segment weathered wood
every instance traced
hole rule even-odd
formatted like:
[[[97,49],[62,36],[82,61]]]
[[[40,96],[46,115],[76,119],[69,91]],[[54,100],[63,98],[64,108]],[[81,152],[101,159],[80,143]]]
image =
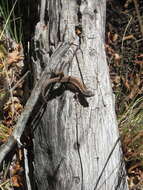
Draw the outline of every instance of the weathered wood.
[[[49,79],[51,75],[51,70],[55,70],[57,72],[58,67],[57,66],[59,65],[65,67],[65,68],[69,66],[69,64],[65,62],[63,62],[61,63],[62,56],[66,56],[64,55],[70,50],[68,49],[72,48],[70,44],[68,43],[64,43],[66,44],[61,45],[56,49],[53,57],[51,58],[49,62],[49,66],[45,68],[45,69],[41,75],[40,79],[39,79],[34,88],[32,91],[31,95],[26,104],[24,110],[21,115],[12,134],[6,143],[1,146],[0,149],[0,167],[5,157],[12,149],[17,143],[21,144],[20,139],[26,127],[29,120],[29,119],[33,113],[36,105],[37,104],[41,94],[43,85],[44,85],[45,81]],[[75,47],[71,50],[76,51],[76,49]],[[68,57],[69,59],[70,57],[70,56]],[[69,62],[70,64],[70,59]],[[55,66],[56,63],[56,68]],[[72,56],[74,55],[70,55]]]
[[[113,97],[104,47],[105,14],[106,4],[106,0],[88,0],[84,1],[66,0],[46,0],[41,0],[42,5],[46,5],[41,11],[47,10],[47,26],[46,31],[40,31],[40,38],[36,37],[34,38],[41,43],[45,53],[41,56],[49,58],[52,50],[57,47],[58,43],[63,40],[71,42],[74,38],[78,39],[79,48],[72,62],[71,68],[66,70],[58,65],[59,69],[71,74],[80,78],[80,74],[82,71],[82,76],[87,87],[95,92],[95,96],[89,99],[89,107],[84,108],[73,99],[73,94],[67,91],[59,97],[48,102],[46,111],[39,125],[34,132],[34,164],[35,180],[37,183],[38,190],[91,190],[100,189],[104,190],[117,189],[128,189],[120,144],[117,140],[119,136],[118,131]],[[82,30],[78,38],[75,30],[77,26]],[[44,26],[43,13],[42,11],[40,23]],[[48,39],[48,44],[43,43]],[[43,59],[44,65],[48,64]],[[35,78],[39,77],[35,73]],[[65,62],[66,57],[62,58]],[[41,61],[39,57],[38,64]]]

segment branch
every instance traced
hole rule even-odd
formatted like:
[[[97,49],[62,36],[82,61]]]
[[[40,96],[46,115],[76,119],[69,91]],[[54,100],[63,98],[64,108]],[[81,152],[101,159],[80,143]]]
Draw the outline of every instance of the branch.
[[[42,87],[44,82],[49,78],[50,78],[50,71],[53,70],[58,73],[58,69],[64,68],[66,70],[69,65],[67,64],[70,64],[70,60],[72,60],[74,53],[77,49],[78,48],[74,45],[69,44],[71,43],[65,43],[57,47],[50,60],[48,65],[43,72],[40,79],[39,80],[32,91],[31,95],[28,100],[25,106],[25,108],[19,119],[13,132],[11,137],[9,137],[8,141],[1,146],[0,149],[0,166],[6,156],[19,141],[20,144],[20,139],[24,131],[28,121],[40,96]],[[62,59],[66,53],[68,53],[68,60],[64,61],[64,63]],[[72,51],[69,50],[72,48]],[[69,54],[71,52],[72,52],[70,55]],[[62,66],[61,64],[62,62]]]

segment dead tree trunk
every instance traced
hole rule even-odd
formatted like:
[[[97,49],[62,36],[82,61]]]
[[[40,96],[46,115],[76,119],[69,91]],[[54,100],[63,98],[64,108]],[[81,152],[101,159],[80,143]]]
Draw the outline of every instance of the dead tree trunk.
[[[120,144],[115,112],[114,97],[112,92],[105,52],[104,47],[104,41],[106,0],[41,0],[40,11],[40,20],[36,27],[34,41],[36,54],[33,56],[34,64],[34,77],[35,81],[40,78],[42,70],[46,67],[53,70],[53,72],[62,72],[66,75],[79,78],[89,89],[95,93],[94,97],[87,98],[76,98],[77,92],[73,94],[71,87],[67,88],[67,83],[61,84],[59,81],[50,93],[59,93],[62,84],[62,90],[61,94],[56,95],[48,101],[46,105],[40,111],[46,109],[42,118],[34,130],[34,167],[35,179],[38,190],[94,190],[100,189],[104,190],[119,189],[125,190],[128,189]],[[50,65],[52,59],[59,54],[58,58]]]

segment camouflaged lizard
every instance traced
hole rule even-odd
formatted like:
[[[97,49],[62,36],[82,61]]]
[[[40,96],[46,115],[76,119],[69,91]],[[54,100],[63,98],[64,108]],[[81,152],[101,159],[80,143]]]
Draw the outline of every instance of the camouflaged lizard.
[[[83,96],[86,97],[90,97],[94,96],[94,93],[91,91],[89,91],[79,78],[78,78],[71,76],[67,76],[62,73],[56,73],[58,74],[54,74],[56,75],[52,77],[54,78],[51,78],[45,81],[42,87],[42,95],[45,100],[46,100],[46,95],[45,97],[46,92],[50,87],[53,83],[53,85],[57,83],[60,83],[65,85],[65,89],[66,89]]]

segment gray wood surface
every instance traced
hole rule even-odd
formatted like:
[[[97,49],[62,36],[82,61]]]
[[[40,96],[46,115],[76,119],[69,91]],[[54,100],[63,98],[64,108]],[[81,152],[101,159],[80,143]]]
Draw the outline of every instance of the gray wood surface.
[[[73,0],[41,0],[40,20],[36,27],[35,36],[35,47],[37,54],[37,59],[33,64],[35,69],[34,71],[35,81],[39,79],[42,69],[41,65],[46,67],[48,63],[49,67],[58,71],[62,70],[67,74],[81,78],[80,71],[87,87],[95,93],[94,97],[88,99],[89,107],[84,107],[74,98],[74,94],[69,91],[65,91],[62,95],[48,102],[46,111],[34,133],[34,169],[38,190],[96,190],[100,189],[105,190],[110,190],[119,189],[124,190],[128,189],[126,181],[126,177],[120,143],[117,139],[119,136],[115,112],[114,96],[112,92],[111,85],[104,46],[106,1],[104,0],[83,0],[79,1]],[[64,41],[73,44],[69,50],[52,65],[50,65],[49,61],[51,54],[55,49],[59,43]],[[75,26],[82,26],[82,32],[80,37],[75,34]],[[47,16],[44,20],[45,10]],[[75,54],[75,48],[79,47]],[[64,68],[63,63],[67,63]],[[41,45],[36,46],[37,42]]]

